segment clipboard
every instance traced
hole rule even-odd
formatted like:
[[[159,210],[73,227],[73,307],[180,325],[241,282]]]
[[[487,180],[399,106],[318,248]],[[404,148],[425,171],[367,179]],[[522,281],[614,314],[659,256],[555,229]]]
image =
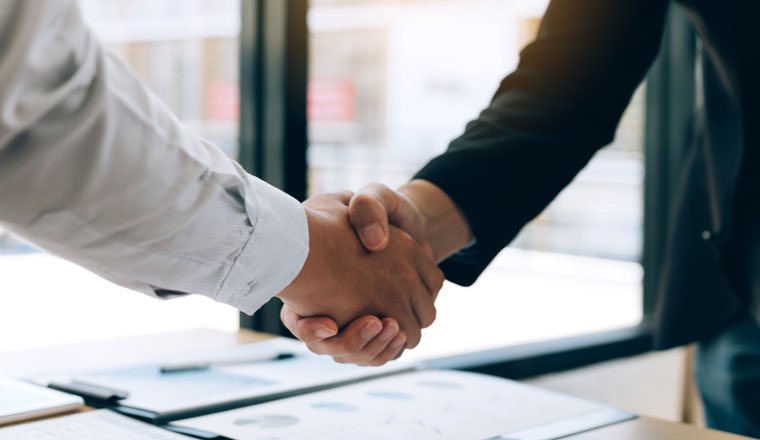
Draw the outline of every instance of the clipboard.
[[[29,383],[15,380],[0,378],[0,426],[10,423],[72,411],[83,406],[83,398],[48,389]]]
[[[171,363],[216,359],[225,359],[285,352],[294,354],[281,359],[247,365],[232,365],[176,372],[165,374],[160,371],[165,362],[128,366],[111,370],[68,373],[63,377],[51,378],[36,378],[39,382],[62,391],[81,396],[87,404],[97,408],[107,408],[141,420],[160,425],[176,420],[199,416],[328,389],[376,378],[416,370],[416,365],[405,361],[395,361],[383,367],[374,368],[337,364],[330,357],[314,355],[301,342],[286,338],[274,338],[269,340],[214,352],[199,353],[193,356],[170,360]]]

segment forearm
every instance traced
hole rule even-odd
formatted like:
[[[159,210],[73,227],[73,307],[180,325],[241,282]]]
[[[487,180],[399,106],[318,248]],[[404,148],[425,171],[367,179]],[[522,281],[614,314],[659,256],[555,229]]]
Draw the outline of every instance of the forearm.
[[[478,118],[467,125],[464,133],[452,142],[445,153],[429,162],[414,178],[431,182],[447,194],[465,215],[476,241],[467,251],[455,255],[441,266],[450,281],[469,286],[500,251],[512,241],[522,227],[538,215],[592,158],[595,152],[613,139],[617,123],[630,98],[657,52],[667,2],[661,0],[646,2],[628,0],[611,3],[600,0],[561,0],[551,2],[536,40],[522,52],[519,67],[503,81],[494,99]]]
[[[422,215],[428,242],[433,250],[435,262],[441,262],[450,256],[471,243],[473,239],[473,234],[464,213],[445,192],[431,182],[420,179],[415,179],[398,189],[403,194],[415,205]]]
[[[200,139],[183,126],[121,60],[107,54],[81,20],[74,3],[54,0],[43,2],[19,2],[0,5],[0,29],[9,33],[8,43],[0,49],[0,105],[4,116],[0,120],[0,225],[50,251],[79,264],[116,283],[150,294],[155,290],[203,294],[251,313],[283,288],[296,276],[309,249],[304,210],[297,201],[250,175],[216,147]]]

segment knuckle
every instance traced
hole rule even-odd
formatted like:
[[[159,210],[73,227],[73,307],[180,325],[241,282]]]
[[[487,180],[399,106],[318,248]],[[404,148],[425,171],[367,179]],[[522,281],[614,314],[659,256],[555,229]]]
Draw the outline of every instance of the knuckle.
[[[384,184],[376,182],[372,182],[365,187],[365,189],[379,193],[390,191],[390,189]]]
[[[437,316],[437,312],[434,306],[426,317],[423,323],[423,327],[426,328],[432,325],[434,322]]]
[[[297,325],[293,325],[287,318],[283,317],[282,316],[281,320],[284,326],[297,337],[300,339],[302,339]]]
[[[333,356],[333,360],[337,363],[344,364],[352,363],[351,362],[343,357],[335,356]]]
[[[293,313],[287,305],[283,305],[280,311],[280,318],[282,322],[289,330],[295,334],[298,329],[298,322],[295,318]]]
[[[353,197],[354,193],[352,191],[348,190],[345,190],[334,193],[336,194],[334,195],[341,198],[349,198]]]
[[[307,327],[302,323],[296,323],[293,329],[289,328],[297,338],[307,343],[307,344],[311,343],[315,343],[319,341],[319,338],[315,337],[308,327]]]
[[[436,278],[436,282],[435,286],[437,289],[435,290],[440,290],[443,288],[445,281],[445,277],[442,272],[439,271],[439,273],[437,277]]]
[[[413,251],[417,251],[417,243],[415,239],[411,235],[405,231],[401,229],[396,229],[395,231],[397,236],[397,240],[404,246],[413,250]],[[421,249],[418,250],[421,252]]]
[[[388,361],[379,359],[376,358],[362,365],[372,367],[378,367],[383,365]]]
[[[366,193],[357,193],[352,197],[351,206],[357,208],[363,208],[369,205],[376,203],[376,199],[370,195]]]
[[[415,329],[414,331],[410,332],[407,333],[407,346],[408,348],[412,348],[416,347],[419,343],[421,339],[421,334],[419,330]]]
[[[381,366],[393,360],[398,351],[399,350],[393,350],[395,351],[388,350],[380,356],[379,356],[372,362],[375,362],[375,366]]]
[[[361,347],[359,342],[355,339],[348,339],[341,342],[340,346],[340,350],[346,355],[355,354]]]
[[[435,275],[436,281],[440,283],[441,285],[446,280],[445,275],[443,271],[437,266],[435,266]]]
[[[309,344],[307,343],[306,345],[309,350],[313,353],[318,355],[322,355],[326,353],[316,344]]]
[[[362,354],[353,357],[353,361],[358,365],[365,365],[372,361],[374,357],[373,355],[364,353],[360,353]]]

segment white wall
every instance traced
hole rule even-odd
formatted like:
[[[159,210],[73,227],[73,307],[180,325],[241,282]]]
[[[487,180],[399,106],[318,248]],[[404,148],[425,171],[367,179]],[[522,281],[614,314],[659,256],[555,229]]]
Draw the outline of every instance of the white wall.
[[[688,350],[683,347],[662,352],[658,352],[601,363],[596,365],[560,373],[541,376],[524,382],[545,388],[607,404],[636,414],[655,417],[671,421],[684,421],[684,415],[693,404],[691,401],[685,402],[685,398],[690,390],[686,387],[691,375],[686,374],[687,370]]]

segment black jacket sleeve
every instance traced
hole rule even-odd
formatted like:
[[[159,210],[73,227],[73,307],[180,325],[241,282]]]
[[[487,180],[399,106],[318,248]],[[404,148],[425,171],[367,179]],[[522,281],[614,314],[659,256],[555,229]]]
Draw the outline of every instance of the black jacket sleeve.
[[[522,51],[518,68],[503,81],[488,108],[466,126],[465,133],[452,142],[446,152],[430,162],[414,177],[427,180],[442,188],[464,212],[474,233],[476,242],[473,246],[443,262],[441,266],[449,280],[465,286],[473,283],[498,252],[508,244],[525,224],[538,215],[587,163],[596,151],[612,141],[618,123],[632,95],[659,51],[668,0],[553,0],[545,14],[536,40]]]

